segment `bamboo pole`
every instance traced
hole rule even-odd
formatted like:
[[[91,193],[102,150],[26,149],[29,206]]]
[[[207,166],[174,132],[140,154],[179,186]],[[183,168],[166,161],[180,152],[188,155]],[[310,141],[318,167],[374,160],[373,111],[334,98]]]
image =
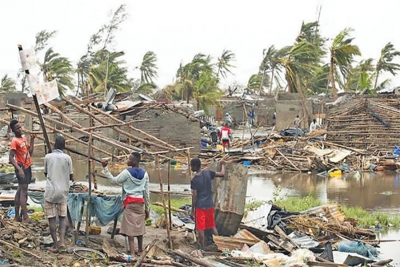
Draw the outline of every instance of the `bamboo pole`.
[[[97,183],[96,174],[95,167],[96,169],[95,162],[93,162],[92,168],[91,173],[92,171],[93,179],[94,187],[97,191]],[[94,154],[93,147],[94,142],[92,138],[90,138],[89,142],[89,147],[90,151],[89,156],[91,156]],[[90,128],[94,127],[94,122],[93,118],[89,116],[89,124]],[[87,90],[87,97],[89,103],[89,88],[88,84],[86,84]],[[87,108],[90,113],[90,105],[88,102],[87,107]],[[92,133],[92,129],[90,129],[89,131],[91,135]],[[90,184],[90,180],[92,177],[89,177],[89,182]],[[89,166],[90,168],[90,165]]]
[[[171,167],[171,163],[169,159],[168,164],[168,172],[167,177],[168,177],[167,181],[168,185],[168,197],[167,195],[168,201],[168,212],[170,224],[170,228],[172,231],[172,220],[171,209],[171,205],[170,184],[170,179]]]
[[[170,249],[172,249],[172,241],[170,233],[170,222],[168,219],[167,210],[165,201],[165,197],[164,193],[162,180],[161,173],[161,165],[159,159],[159,155],[156,155],[156,164],[158,171],[158,176],[160,187],[162,203],[164,211],[164,216],[166,223],[167,234],[168,238],[169,244]]]
[[[121,150],[130,152],[130,150],[134,150],[136,151],[143,152],[142,150],[133,146],[127,146],[127,144],[122,143],[118,141],[114,140],[111,141],[103,136],[95,134],[92,134],[92,138],[103,142],[113,147],[121,149]],[[84,135],[89,136],[90,134],[86,131],[61,122],[52,118],[48,117],[47,120],[67,129],[77,132]],[[23,108],[10,104],[6,104],[6,106],[8,106],[14,109],[22,111],[30,115],[37,117],[38,115],[33,112]]]
[[[71,139],[77,142],[82,144],[87,145],[87,143],[67,133],[52,126],[45,124],[45,127],[51,130],[50,132],[59,133],[65,136],[66,137]],[[112,156],[113,155],[109,152],[94,146],[92,148],[97,151],[102,153],[108,156]],[[5,120],[0,118],[0,122],[2,123],[9,124],[9,122]],[[34,132],[26,130],[25,131],[26,133],[30,133],[35,134],[38,132]],[[74,150],[72,151],[71,148],[66,148],[66,149],[76,154],[74,151],[76,150]],[[39,137],[41,136],[37,136],[38,139],[44,140],[46,139]],[[50,141],[50,144],[54,144],[54,142]],[[84,153],[79,153],[82,154]]]
[[[130,125],[127,125],[130,129],[135,131],[148,138],[159,143],[153,143],[139,137],[133,135],[114,126],[111,126],[114,130],[131,138],[146,144],[155,146],[161,148],[169,148],[173,150],[176,150],[177,148],[145,132]],[[64,97],[63,100],[72,105],[80,111],[87,114],[92,117],[96,120],[103,124],[107,124],[107,122],[96,116],[94,114],[83,109],[74,103]],[[118,119],[107,113],[95,108],[91,108],[95,111],[108,118],[109,118],[114,121],[120,123],[124,123],[124,121]]]
[[[92,130],[97,130],[97,129],[113,127],[122,126],[128,125],[132,123],[142,122],[146,122],[150,120],[146,119],[142,119],[144,120],[135,120],[131,121],[121,124],[122,123],[114,124],[103,125],[88,127],[90,128],[82,128],[82,129],[87,131]]]
[[[87,248],[89,245],[89,236],[90,218],[90,211],[91,197],[92,185],[91,181],[92,175],[92,171],[91,167],[92,162],[90,158],[92,153],[92,140],[93,140],[92,136],[92,132],[90,132],[89,140],[88,153],[89,156],[88,161],[88,180],[89,184],[88,193],[87,207],[86,214],[86,228],[85,243]]]
[[[187,151],[187,157],[188,161],[187,159],[188,169],[188,176],[190,182],[191,179],[191,167],[190,163],[191,161],[190,148],[188,148]]]

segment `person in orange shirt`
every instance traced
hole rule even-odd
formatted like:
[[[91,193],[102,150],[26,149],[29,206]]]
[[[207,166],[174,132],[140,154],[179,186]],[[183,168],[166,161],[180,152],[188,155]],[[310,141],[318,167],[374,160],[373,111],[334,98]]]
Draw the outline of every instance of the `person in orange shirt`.
[[[10,123],[10,127],[13,132],[15,136],[11,141],[9,158],[9,162],[14,166],[17,179],[18,179],[18,187],[17,191],[15,195],[15,220],[18,221],[29,221],[29,217],[27,213],[27,196],[28,186],[31,181],[32,174],[31,167],[31,156],[33,153],[35,136],[31,134],[30,142],[29,144],[27,140],[22,134],[22,127],[17,120],[12,120]],[[20,207],[21,209],[21,216],[20,213]]]

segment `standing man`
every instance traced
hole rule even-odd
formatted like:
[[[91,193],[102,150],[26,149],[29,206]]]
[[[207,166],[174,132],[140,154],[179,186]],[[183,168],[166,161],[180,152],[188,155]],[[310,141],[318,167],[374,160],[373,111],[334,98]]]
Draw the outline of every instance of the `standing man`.
[[[18,182],[18,186],[17,191],[15,195],[15,220],[20,221],[24,220],[25,222],[29,221],[29,217],[27,211],[27,196],[28,186],[31,181],[32,176],[31,165],[31,155],[33,154],[34,146],[34,142],[35,136],[31,134],[30,143],[28,143],[27,139],[23,135],[22,131],[22,127],[17,120],[12,120],[9,126],[15,136],[11,141],[9,157],[9,162],[14,166],[16,175]],[[21,209],[22,219],[20,213],[20,207]]]
[[[222,143],[224,153],[225,151],[226,153],[226,147],[228,147],[228,151],[230,150],[230,146],[231,130],[228,125],[228,123],[226,123],[222,128],[219,133],[219,137]]]
[[[201,170],[201,163],[200,159],[196,158],[191,160],[191,171],[196,173],[195,174],[191,181],[192,199],[192,209],[191,216],[195,218],[201,249],[204,251],[206,247],[205,242],[205,238],[204,231],[207,229],[212,229],[214,235],[219,235],[215,225],[214,216],[214,207],[212,197],[211,184],[211,180],[215,177],[224,177],[225,173],[225,163],[222,159],[220,162],[221,166],[221,172],[216,172],[209,170]]]
[[[320,127],[316,120],[317,119],[313,119],[312,123],[310,125],[310,133],[314,131],[318,128]]]
[[[294,120],[294,125],[296,129],[300,127],[300,119],[298,114]]]
[[[130,168],[123,170],[118,176],[114,177],[109,171],[107,167],[108,163],[107,161],[102,162],[103,172],[107,177],[109,179],[116,183],[122,183],[122,196],[124,199],[124,209],[123,220],[122,218],[120,233],[128,237],[131,256],[136,256],[134,245],[134,237],[137,237],[138,243],[138,253],[143,252],[143,236],[145,233],[145,222],[149,217],[149,191],[148,187],[149,181],[149,177],[146,171],[138,166],[142,156],[137,152],[133,152],[129,157],[127,164]]]
[[[254,125],[255,113],[253,108],[252,110],[250,110],[249,114],[250,122],[250,126],[253,127]]]
[[[59,248],[65,249],[65,238],[67,223],[67,200],[70,184],[69,180],[73,181],[73,166],[71,157],[63,152],[65,148],[65,140],[63,136],[57,135],[55,139],[55,145],[53,151],[45,156],[44,163],[44,172],[46,179],[46,186],[44,196],[44,211],[49,223],[50,232],[53,242],[53,246],[48,249],[53,252],[58,252]],[[59,220],[60,244],[59,246],[57,242],[56,225],[56,218],[58,214]]]

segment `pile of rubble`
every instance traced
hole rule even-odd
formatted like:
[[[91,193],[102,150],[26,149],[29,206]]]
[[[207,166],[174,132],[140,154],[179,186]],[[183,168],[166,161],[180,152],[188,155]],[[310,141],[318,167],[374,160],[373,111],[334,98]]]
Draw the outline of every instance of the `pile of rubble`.
[[[321,135],[327,132],[323,130],[309,135],[296,138],[292,136],[282,136],[278,134],[271,134],[267,136],[256,136],[249,140],[241,140],[237,139],[233,141],[230,149],[225,152],[218,150],[203,150],[200,156],[205,163],[209,163],[216,159],[222,159],[233,162],[242,162],[257,169],[261,169],[271,171],[288,171],[309,172],[324,173],[328,175],[328,172],[336,170],[345,171],[360,171],[364,170],[379,171],[391,171],[396,170],[398,165],[396,156],[387,154],[379,156],[370,154],[365,150],[342,145],[331,142],[325,141]]]

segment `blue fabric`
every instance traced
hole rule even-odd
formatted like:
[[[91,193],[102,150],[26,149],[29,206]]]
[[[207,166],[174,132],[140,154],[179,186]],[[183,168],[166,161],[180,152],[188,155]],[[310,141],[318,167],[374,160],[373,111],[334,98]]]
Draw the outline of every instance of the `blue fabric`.
[[[342,252],[355,253],[359,254],[359,255],[373,259],[378,256],[379,252],[376,248],[368,244],[365,244],[361,242],[351,241],[343,241],[338,243],[338,251]]]
[[[95,217],[98,219],[100,226],[104,226],[114,220],[114,218],[118,217],[122,214],[123,210],[123,201],[121,195],[101,196],[101,197],[92,194],[89,209],[89,213],[91,217]],[[69,193],[67,201],[70,213],[73,223],[77,221],[82,221],[82,217],[80,213],[83,202],[85,200],[85,210],[86,208],[86,202],[88,199],[88,193]],[[31,199],[34,203],[39,204],[43,207],[44,201],[44,192],[29,191],[28,194]]]
[[[141,180],[144,178],[145,173],[146,173],[144,169],[135,167],[132,167],[127,169],[130,174],[135,178]]]

